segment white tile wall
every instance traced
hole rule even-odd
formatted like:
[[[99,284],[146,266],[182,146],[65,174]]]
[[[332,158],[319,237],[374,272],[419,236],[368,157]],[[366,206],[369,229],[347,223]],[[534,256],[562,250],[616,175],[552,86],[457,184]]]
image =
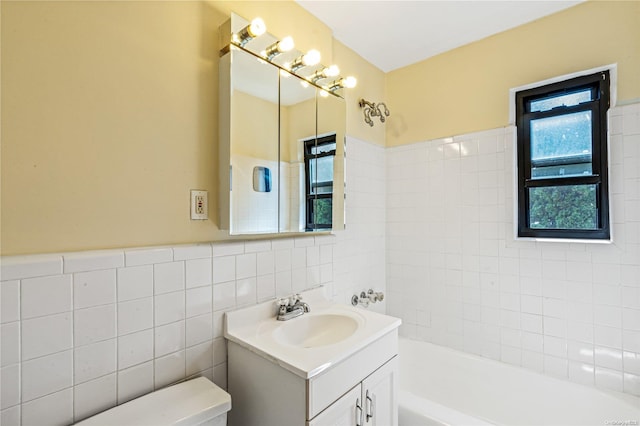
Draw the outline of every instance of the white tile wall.
[[[137,266],[121,268],[117,269],[117,296],[118,302],[121,302],[145,297],[149,297],[153,295],[153,265],[144,265],[142,266]]]
[[[77,347],[74,352],[74,383],[80,383],[97,378],[116,371],[117,367],[117,355],[116,351],[117,345],[116,339],[110,339],[88,345]]]
[[[116,302],[116,269],[106,269],[93,271],[77,273],[73,275],[74,287],[74,308],[84,308],[112,303]]]
[[[29,273],[29,256],[2,258],[2,274],[11,278],[2,282],[2,359],[2,424],[68,424],[153,390],[195,375],[204,375],[226,387],[226,347],[222,333],[222,314],[226,310],[289,294],[292,290],[292,252],[299,249],[304,256],[297,266],[305,283],[297,286],[298,291],[307,288],[307,283],[331,285],[332,274],[324,274],[322,280],[316,269],[333,263],[333,250],[326,249],[337,241],[333,236],[312,236],[299,239],[287,238],[274,241],[269,240],[210,244],[50,256],[57,268],[43,269],[42,256],[34,256],[33,277]],[[275,275],[277,257],[278,272],[285,275]],[[277,279],[284,276],[284,284]]]
[[[74,418],[85,418],[114,406],[116,404],[117,390],[116,386],[117,382],[115,373],[113,373],[78,385],[74,387]]]
[[[22,319],[27,319],[51,314],[72,311],[72,275],[59,275],[57,276],[35,278],[22,280],[21,288],[22,292],[21,296],[24,304],[24,308],[21,313]]]
[[[135,398],[149,392],[149,390],[154,388],[153,383],[154,374],[153,371],[153,361],[151,361],[136,365],[133,367],[119,370],[117,376],[117,403],[120,404]]]
[[[333,277],[333,292],[335,300],[345,303],[350,303],[351,297],[369,289],[377,291],[386,291],[385,234],[386,212],[385,205],[386,195],[385,148],[351,137],[347,137],[346,152],[346,170],[348,186],[346,192],[346,229],[335,233],[336,243],[332,245],[329,239],[319,243],[319,268],[315,269],[321,277]],[[385,312],[387,301],[369,305],[369,309],[379,312]],[[318,256],[314,251],[311,256],[311,262],[318,262]],[[278,270],[278,255],[276,251],[276,270]],[[297,259],[290,259],[295,263]]]
[[[513,237],[514,128],[499,129],[388,149],[386,153],[386,243],[388,312],[403,319],[402,333],[411,337],[452,347],[578,382],[640,395],[640,143],[640,103],[611,109],[610,176],[613,199],[614,244],[577,244],[515,241]]]
[[[69,388],[48,395],[22,404],[21,408],[22,424],[27,425],[61,425],[68,424],[69,419],[73,418],[73,390],[70,386]]]
[[[38,318],[23,320],[21,326],[21,350],[22,360],[24,361],[72,348],[73,340],[72,313],[66,313],[40,317]]]
[[[79,309],[74,311],[74,346],[80,346],[116,337],[116,304],[109,304],[96,307],[84,309]]]

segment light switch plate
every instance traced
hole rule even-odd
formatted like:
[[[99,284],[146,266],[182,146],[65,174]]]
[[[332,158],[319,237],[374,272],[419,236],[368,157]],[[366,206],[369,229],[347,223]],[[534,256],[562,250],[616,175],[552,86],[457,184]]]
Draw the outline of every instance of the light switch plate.
[[[191,220],[208,220],[208,191],[198,190],[191,190]]]

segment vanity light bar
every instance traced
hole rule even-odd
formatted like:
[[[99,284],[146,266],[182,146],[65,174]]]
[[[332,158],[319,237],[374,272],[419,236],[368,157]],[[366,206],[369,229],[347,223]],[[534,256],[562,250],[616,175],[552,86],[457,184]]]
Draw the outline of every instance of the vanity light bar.
[[[284,72],[289,72],[323,90],[325,94],[332,93],[341,88],[352,88],[356,86],[357,82],[356,78],[351,76],[334,80],[326,86],[321,86],[316,83],[320,80],[339,76],[340,71],[337,65],[332,65],[328,67],[323,67],[313,72],[310,76],[304,77],[299,75],[295,72],[306,67],[312,67],[320,63],[320,52],[313,49],[301,55],[291,62],[280,65],[271,61],[277,56],[283,53],[290,51],[294,48],[294,42],[292,37],[288,36],[271,44],[265,49],[258,53],[251,51],[246,45],[252,40],[266,33],[266,25],[262,19],[257,17],[237,33],[232,33],[229,43],[261,59],[265,60],[281,69],[281,74]],[[229,51],[227,46],[220,51],[223,52]]]

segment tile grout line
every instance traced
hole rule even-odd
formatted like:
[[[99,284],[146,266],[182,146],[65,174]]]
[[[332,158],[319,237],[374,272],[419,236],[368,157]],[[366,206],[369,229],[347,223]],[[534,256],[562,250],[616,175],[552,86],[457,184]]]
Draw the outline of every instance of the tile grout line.
[[[75,283],[75,275],[71,273],[71,308],[72,306],[71,315],[71,380],[72,384],[71,397],[72,418],[75,423],[76,419],[76,411],[75,388],[76,384],[75,371],[75,305],[74,301],[75,291],[74,287]],[[64,257],[63,259],[63,271],[64,269]]]

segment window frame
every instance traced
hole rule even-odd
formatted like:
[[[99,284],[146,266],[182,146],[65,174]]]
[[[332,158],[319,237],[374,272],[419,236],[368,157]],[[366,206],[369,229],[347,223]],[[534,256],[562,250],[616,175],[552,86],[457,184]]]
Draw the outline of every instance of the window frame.
[[[329,135],[303,140],[305,169],[305,230],[310,231],[319,229],[324,230],[331,230],[333,225],[333,187],[334,181],[316,182],[316,187],[321,186],[325,187],[331,185],[331,192],[325,193],[311,193],[310,160],[324,157],[333,156],[335,162],[336,149],[317,154],[312,154],[312,148],[337,143],[336,133]],[[332,212],[331,223],[327,224],[316,224],[313,218],[313,202],[317,199],[332,199]]]
[[[607,115],[610,104],[610,81],[609,69],[594,73],[515,92],[517,139],[517,238],[528,238],[588,240],[610,240],[611,236],[609,204],[608,171],[608,128]],[[556,117],[584,111],[591,111],[592,174],[588,176],[546,177],[532,179],[531,140],[530,126],[532,120],[550,117]],[[530,228],[529,196],[529,189],[533,188],[596,184],[597,229],[548,229]],[[587,88],[592,90],[593,100],[576,105],[555,107],[550,110],[531,112],[529,106],[531,102],[548,97],[574,93]]]

